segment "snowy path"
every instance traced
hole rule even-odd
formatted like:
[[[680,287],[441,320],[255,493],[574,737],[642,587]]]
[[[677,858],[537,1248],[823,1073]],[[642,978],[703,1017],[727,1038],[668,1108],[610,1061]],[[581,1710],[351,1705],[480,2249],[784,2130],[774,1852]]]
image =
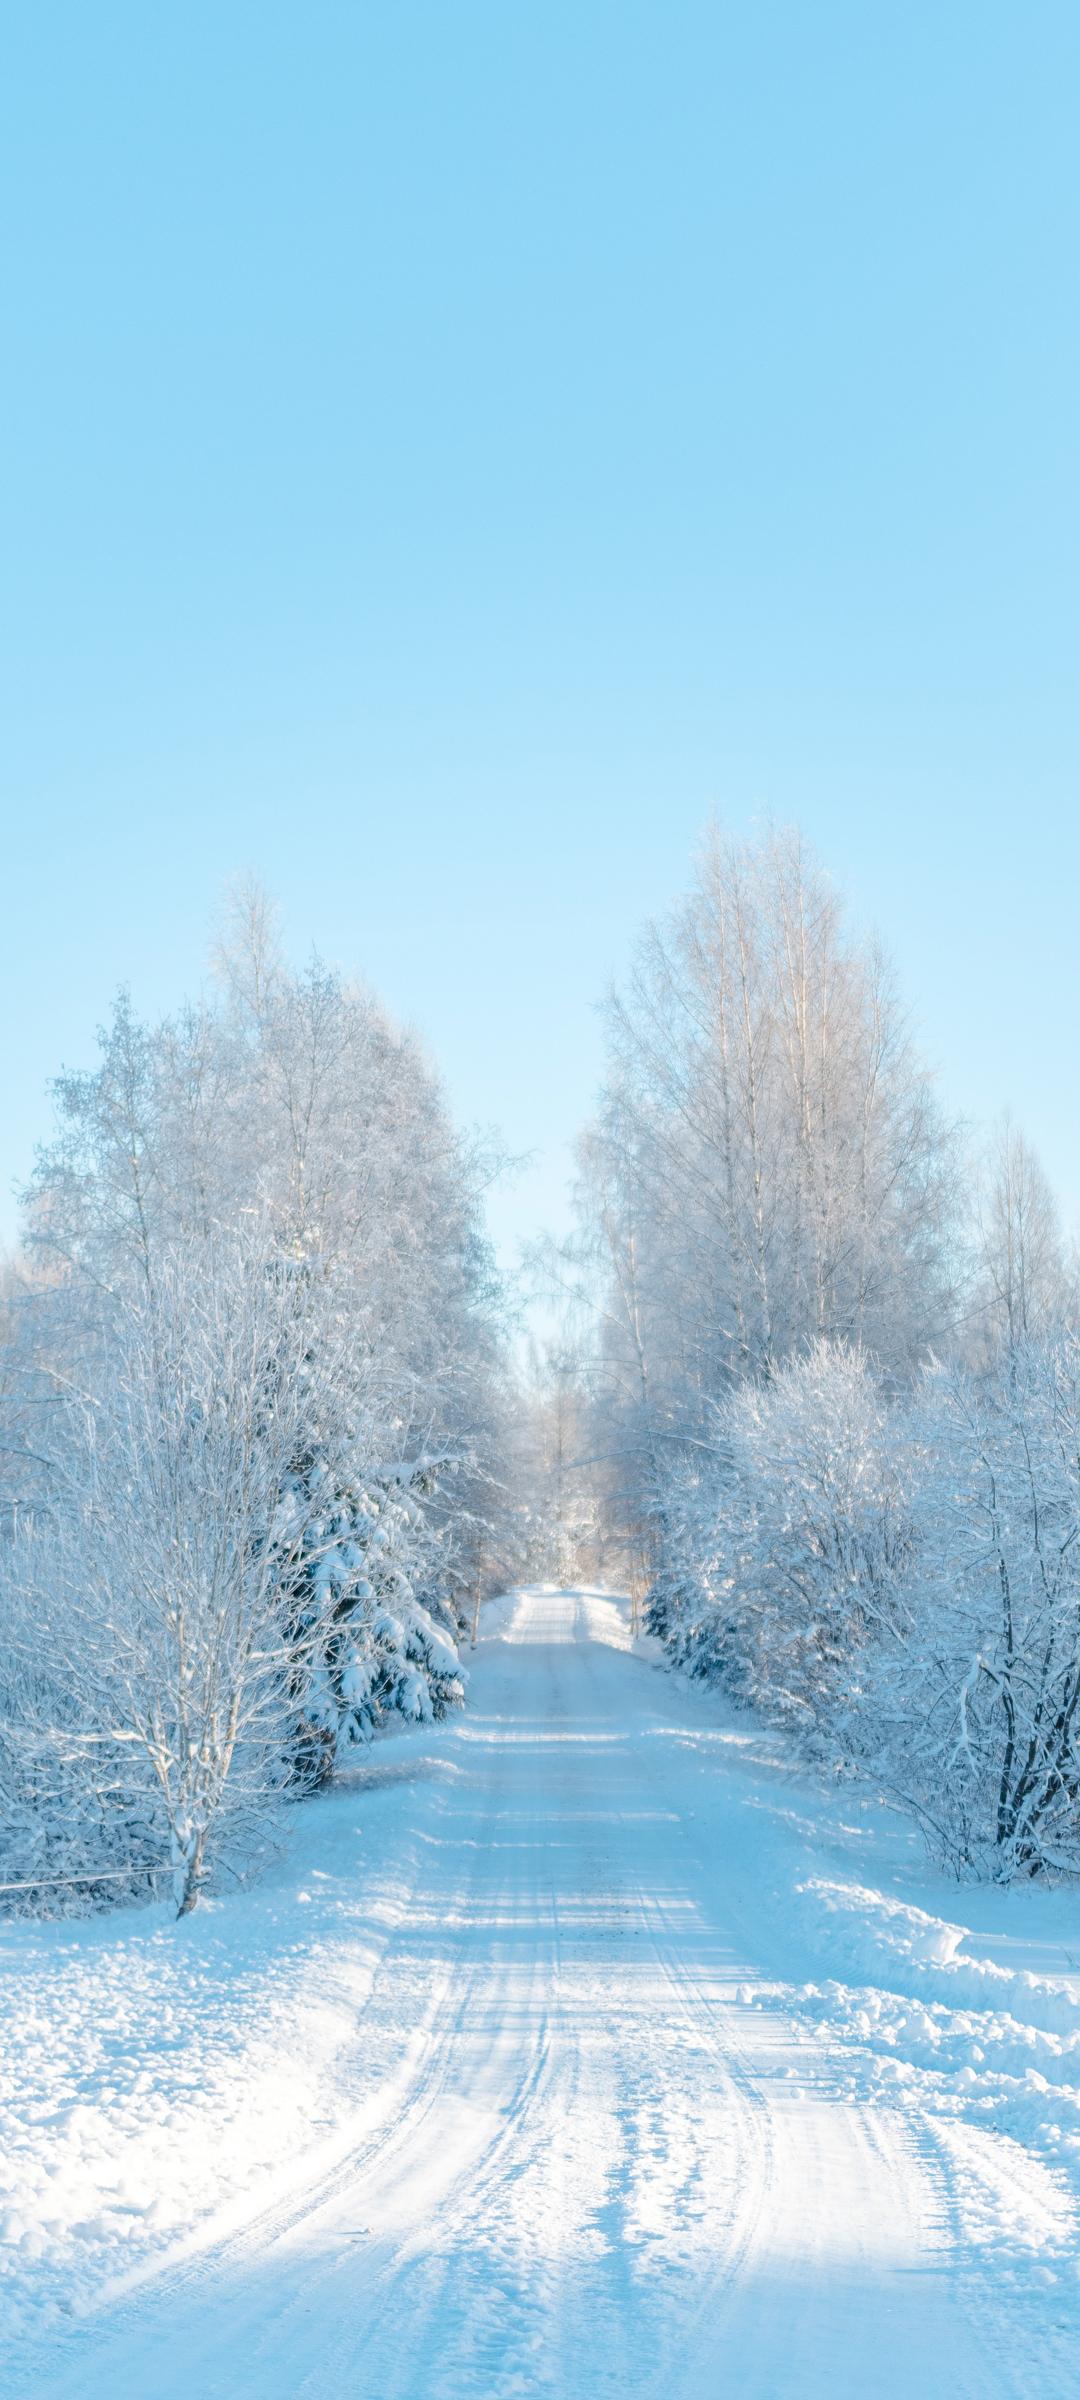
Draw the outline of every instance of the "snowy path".
[[[512,1602],[503,1634],[480,1647],[469,1714],[442,1741],[443,1769],[404,1828],[380,1945],[357,1984],[350,2105],[264,2192],[213,2217],[198,2241],[67,2329],[43,2334],[7,2389],[74,2400],[246,2400],[337,2394],[369,2400],[506,2400],[512,2393],[585,2400],[637,2392],[679,2400],[826,2395],[1042,2394],[1074,2388],[1076,2213],[1065,2174],[996,2124],[942,2108],[936,2082],[913,2065],[882,2077],[870,2022],[853,2046],[840,2001],[803,1982],[813,1965],[805,1891],[789,1868],[807,1788],[741,1763],[740,1741],[713,1706],[632,1652],[617,1607],[588,1595],[531,1593]],[[883,1902],[869,1938],[918,1978],[919,1940],[894,1940],[895,1905]],[[1070,2026],[1037,2037],[1071,2058]]]

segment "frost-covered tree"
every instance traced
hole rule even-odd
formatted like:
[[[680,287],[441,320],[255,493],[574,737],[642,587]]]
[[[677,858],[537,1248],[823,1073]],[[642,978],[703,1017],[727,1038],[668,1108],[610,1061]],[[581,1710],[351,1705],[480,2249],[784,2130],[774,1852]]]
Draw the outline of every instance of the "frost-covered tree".
[[[1009,1349],[1058,1333],[1075,1308],[1075,1292],[1057,1205],[1041,1163],[1020,1130],[1006,1116],[997,1129],[980,1165],[976,1188],[976,1303],[979,1320],[992,1350]]]
[[[453,1131],[437,1082],[416,1041],[393,1025],[370,993],[316,963],[297,975],[276,952],[266,904],[249,892],[226,934],[219,992],[154,1027],[141,1024],[122,995],[93,1069],[58,1079],[56,1139],[42,1152],[27,1203],[27,1304],[3,1350],[0,1437],[33,1501],[17,1588],[8,1576],[6,1610],[25,1623],[25,1578],[71,1510],[71,1460],[131,1420],[116,1412],[117,1360],[130,1363],[181,1272],[195,1290],[209,1259],[255,1253],[287,1299],[296,1338],[286,1452],[270,1443],[278,1487],[272,1522],[288,1702],[277,1735],[282,1786],[305,1788],[378,1724],[439,1714],[462,1697],[455,1642],[483,1575],[503,1501],[498,1450],[503,1374],[498,1297],[481,1223],[487,1159]],[[33,1708],[78,1733],[78,1682],[71,1701]],[[239,1794],[238,1761],[255,1750],[233,1744],[224,1784]],[[216,1304],[213,1276],[192,1320],[209,1322]],[[78,1604],[92,1614],[106,1588],[101,1574]],[[138,1474],[152,1475],[152,1444],[147,1430]],[[102,1841],[113,1844],[117,1824],[105,1809]],[[105,1524],[98,1476],[94,1524]],[[124,1539],[139,1521],[132,1497]],[[15,1792],[18,1763],[0,1781]]]
[[[495,1286],[480,1213],[488,1162],[450,1127],[439,1087],[414,1039],[393,1026],[370,994],[316,963],[299,975],[289,972],[271,946],[262,906],[248,894],[242,927],[229,938],[225,996],[150,1029],[139,1025],[124,997],[102,1037],[99,1066],[57,1082],[58,1133],[40,1158],[26,1211],[30,1246],[63,1286],[46,1338],[84,1356],[111,1307],[152,1278],[160,1251],[245,1222],[264,1222],[285,1259],[331,1266],[397,1415],[402,1443],[442,1456],[473,1454],[492,1436],[501,1367]]]
[[[111,1322],[95,1393],[69,1405],[63,1464],[46,1509],[35,1511],[6,1558],[29,1700],[16,1726],[35,1774],[59,1776],[82,1823],[97,1813],[110,1856],[119,1833],[150,1863],[167,1842],[179,1910],[193,1906],[224,1824],[240,1812],[250,1818],[283,1783],[290,1703],[300,1675],[313,1681],[321,1666],[323,1627],[312,1620],[301,1647],[288,1607],[291,1576],[314,1528],[289,1475],[311,1409],[310,1333],[294,1287],[261,1245],[220,1243],[159,1256],[152,1288],[136,1292]],[[338,1411],[350,1360],[322,1358],[318,1404],[325,1422]]]
[[[796,834],[781,834],[749,847],[710,837],[684,906],[643,936],[628,985],[609,1002],[607,1072],[599,1109],[581,1148],[581,1251],[599,1294],[601,1430],[616,1467],[613,1486],[631,1493],[627,1530],[660,1526],[676,1463],[706,1434],[715,1401],[736,1383],[767,1378],[814,1341],[861,1343],[901,1377],[947,1333],[955,1311],[957,1194],[953,1150],[879,952],[847,930],[836,894]]]

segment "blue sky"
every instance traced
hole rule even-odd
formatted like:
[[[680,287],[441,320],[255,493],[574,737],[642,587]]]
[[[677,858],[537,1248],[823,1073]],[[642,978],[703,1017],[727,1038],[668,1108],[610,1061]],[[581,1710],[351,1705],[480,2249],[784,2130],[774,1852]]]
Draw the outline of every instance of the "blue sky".
[[[84,1060],[119,980],[153,1013],[199,981],[223,882],[254,867],[282,901],[290,945],[359,966],[432,1043],[458,1109],[538,1158],[494,1206],[505,1248],[561,1214],[567,1142],[587,1108],[600,1057],[593,1001],[623,961],[637,920],[678,892],[704,820],[798,819],[894,956],[950,1105],[978,1119],[1010,1104],[1080,1214],[1076,1049],[1080,918],[1076,115],[1080,14],[1073,5],[637,5],[200,2],[174,10],[61,4],[7,14],[0,96],[2,515],[0,522],[0,788],[7,895],[0,959],[5,1050],[0,1209],[48,1124],[47,1077]]]

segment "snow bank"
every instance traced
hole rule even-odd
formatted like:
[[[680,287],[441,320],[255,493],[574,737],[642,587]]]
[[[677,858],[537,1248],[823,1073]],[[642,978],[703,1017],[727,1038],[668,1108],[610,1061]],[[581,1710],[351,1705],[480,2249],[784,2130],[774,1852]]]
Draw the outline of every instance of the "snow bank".
[[[346,1787],[289,1813],[287,1853],[256,1889],[208,1903],[179,1924],[165,1907],[127,1912],[83,1926],[0,1927],[0,2347],[81,2309],[112,2282],[198,2235],[200,2226],[234,2202],[240,2214],[275,2197],[313,2145],[355,2136],[361,2118],[385,2102],[395,2062],[359,2053],[356,2028],[384,1946],[407,1904],[410,1863],[452,1768],[438,1732],[384,1742]],[[393,1828],[393,1866],[380,1865]]]
[[[764,1916],[772,1919],[772,1956],[782,1944],[796,1975],[743,1986],[743,2002],[768,2010],[783,2006],[831,2045],[848,2092],[929,2120],[955,2186],[955,2204],[972,2241],[994,2185],[992,2216],[1013,2250],[1028,2250],[1050,2274],[1055,2259],[1080,2275],[1080,1905],[1071,1891],[972,1892],[927,1874],[885,1812],[868,1807],[857,1829],[843,1825],[836,1800],[803,1784],[797,1806],[769,1812],[783,1820],[788,1838],[779,1854],[768,1843],[769,1878]],[[844,1854],[858,1842],[860,1874],[843,1873]]]

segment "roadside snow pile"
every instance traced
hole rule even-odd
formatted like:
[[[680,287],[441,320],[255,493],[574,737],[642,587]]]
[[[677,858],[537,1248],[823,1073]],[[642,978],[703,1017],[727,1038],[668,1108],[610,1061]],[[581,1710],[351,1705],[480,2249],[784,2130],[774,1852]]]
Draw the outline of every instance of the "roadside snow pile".
[[[962,1946],[978,1938],[964,1926],[879,1890],[814,1876],[800,1888],[806,1920],[835,1957],[843,1957],[847,1966],[875,1974],[887,1969],[890,1980],[915,1997],[925,1993],[939,1971],[942,1992],[979,2010],[1007,2014],[1080,2045],[1080,1973],[1049,1975],[1004,1966],[976,1954],[962,1954]]]
[[[978,1954],[978,1935],[956,1922],[866,1884],[813,1875],[793,1887],[787,1913],[805,1951],[829,1974],[806,1983],[754,1985],[744,1997],[763,2009],[782,2004],[809,2018],[823,2038],[845,2045],[849,2088],[866,2097],[904,2107],[914,2100],[937,2121],[936,2131],[962,2184],[979,2185],[986,2173],[970,2137],[997,2134],[1018,2145],[1012,2172],[1025,2186],[1024,2207],[1009,2227],[1015,2242],[1018,2222],[1028,2226],[1027,2244],[1046,2258],[1074,2249],[1080,2208],[1080,1974],[1035,1972]],[[1000,1895],[1013,1923],[1012,1944],[1023,1943],[1026,1920],[1022,1895]],[[1039,2187],[1038,2205],[1032,2208],[1032,2178]],[[1035,1912],[1048,1896],[1031,1894]]]

